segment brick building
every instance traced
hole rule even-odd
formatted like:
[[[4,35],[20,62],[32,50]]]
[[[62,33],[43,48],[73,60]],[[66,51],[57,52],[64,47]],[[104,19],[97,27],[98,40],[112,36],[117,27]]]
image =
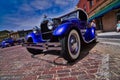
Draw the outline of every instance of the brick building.
[[[19,31],[10,33],[9,36],[13,38],[14,39],[16,39],[23,38],[31,32],[33,31],[31,30],[21,30]]]
[[[94,19],[96,20],[97,29],[99,30],[106,31],[115,31],[116,29],[116,24],[119,19],[120,21],[120,0],[79,0],[78,5],[77,3],[77,8],[81,8],[85,10],[88,14],[89,20],[90,21]]]
[[[6,30],[2,30],[4,31],[0,31],[0,43],[4,38],[8,38],[10,33],[10,31]]]

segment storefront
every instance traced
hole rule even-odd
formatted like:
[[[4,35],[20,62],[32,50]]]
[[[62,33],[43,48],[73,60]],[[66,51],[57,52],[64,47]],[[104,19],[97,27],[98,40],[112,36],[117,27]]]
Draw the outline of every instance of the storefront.
[[[111,3],[108,5],[107,5],[103,8],[98,11],[92,16],[89,18],[89,22],[90,21],[94,19],[96,20],[97,29],[99,30],[106,31],[115,31],[116,29],[116,24],[119,19],[120,21],[120,9],[119,11],[120,5],[120,1],[119,0],[115,0],[115,1]]]
[[[117,21],[120,20],[120,10],[118,10],[116,15]]]

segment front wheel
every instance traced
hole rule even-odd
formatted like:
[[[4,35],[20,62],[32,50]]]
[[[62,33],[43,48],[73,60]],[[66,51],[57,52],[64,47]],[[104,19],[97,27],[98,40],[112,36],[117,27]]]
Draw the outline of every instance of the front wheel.
[[[77,31],[73,29],[74,30],[71,30],[68,34],[68,35],[61,39],[62,49],[62,51],[64,59],[65,59],[70,62],[71,62],[75,60],[79,57],[81,49],[81,42],[80,37]]]
[[[34,55],[39,54],[44,50],[35,49],[29,48],[28,49],[27,47],[27,51]],[[33,39],[31,38],[30,38],[26,41],[29,43],[33,43]]]

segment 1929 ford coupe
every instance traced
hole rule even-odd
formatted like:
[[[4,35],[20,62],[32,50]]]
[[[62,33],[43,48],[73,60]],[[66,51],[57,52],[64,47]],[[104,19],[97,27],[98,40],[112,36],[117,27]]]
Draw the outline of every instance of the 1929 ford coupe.
[[[46,18],[41,22],[40,27],[41,28],[34,28],[33,32],[27,35],[26,40],[27,42],[22,45],[25,46],[29,52],[35,55],[36,54],[42,53],[43,51],[54,50],[60,50],[63,57],[65,59],[68,61],[73,61],[77,59],[80,56],[82,43],[89,43],[96,40],[95,28],[91,26],[88,26],[87,18],[87,14],[82,9],[78,9],[76,10],[71,12],[65,15],[55,18]]]

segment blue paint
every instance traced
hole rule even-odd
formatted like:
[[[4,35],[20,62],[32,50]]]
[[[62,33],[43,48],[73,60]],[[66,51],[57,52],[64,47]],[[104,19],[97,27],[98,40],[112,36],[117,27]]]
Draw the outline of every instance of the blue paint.
[[[95,33],[95,28],[93,27],[89,28],[88,27],[84,35],[84,38],[87,42],[95,38],[96,34]]]
[[[14,40],[11,38],[6,38],[8,39],[4,39],[1,43],[1,46],[2,48],[7,47],[10,45],[11,46],[15,45],[14,44]]]
[[[51,38],[55,39],[53,37],[58,37],[56,38],[67,36],[66,34],[69,34],[70,30],[74,29],[77,30],[81,37],[83,38],[84,42],[90,43],[89,42],[94,39],[95,39],[96,34],[95,33],[95,28],[93,27],[89,27],[88,29],[87,24],[88,26],[87,20],[84,19],[82,15],[82,17],[75,18],[71,18],[70,16],[70,18],[66,16],[72,14],[73,13],[71,13],[68,14],[62,17],[59,17],[62,19],[63,18],[62,22],[52,30],[50,39],[53,39]],[[39,34],[31,33],[27,36],[27,39],[31,37],[32,38],[34,43],[48,42],[45,40],[44,41],[42,37],[43,33],[37,33]],[[77,11],[81,11],[81,13],[83,13],[86,18],[87,15],[81,10],[75,10]],[[46,31],[44,34],[48,34],[48,32],[50,32],[49,28],[47,33]],[[64,20],[64,17],[65,17],[65,16],[69,19]],[[45,25],[46,28],[45,28],[47,31],[47,26]],[[80,32],[83,31],[86,30],[85,32]],[[74,14],[75,11],[73,11]],[[43,28],[44,30],[44,25]],[[83,19],[80,19],[81,18]]]
[[[70,29],[71,28],[70,25],[72,23],[68,22],[66,23],[65,23],[59,26],[54,30],[53,35],[56,36],[62,36],[66,34]]]
[[[33,43],[45,42],[47,41],[43,40],[41,34],[36,34],[32,32],[26,36],[26,40],[28,40],[28,38],[32,38],[33,39]]]

